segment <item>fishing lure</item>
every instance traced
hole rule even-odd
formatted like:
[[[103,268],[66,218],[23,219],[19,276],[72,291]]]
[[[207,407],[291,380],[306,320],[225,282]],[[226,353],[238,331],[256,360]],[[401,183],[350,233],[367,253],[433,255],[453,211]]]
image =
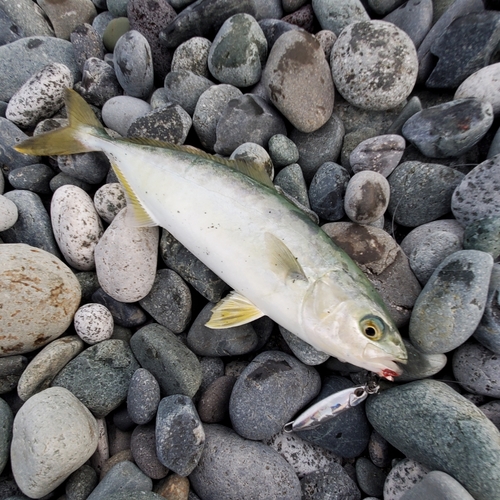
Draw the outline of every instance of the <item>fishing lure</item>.
[[[302,413],[294,420],[285,424],[284,431],[288,433],[296,431],[313,429],[343,412],[353,407],[358,405],[368,397],[368,395],[377,393],[381,387],[374,380],[363,385],[349,388],[335,393],[323,399],[312,406]]]

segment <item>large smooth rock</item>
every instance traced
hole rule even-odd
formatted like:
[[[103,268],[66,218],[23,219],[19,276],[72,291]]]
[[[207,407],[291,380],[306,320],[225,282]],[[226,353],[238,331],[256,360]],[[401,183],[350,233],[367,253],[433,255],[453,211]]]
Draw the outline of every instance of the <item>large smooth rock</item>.
[[[79,305],[81,296],[80,284],[69,268],[60,260],[48,252],[23,244],[1,244],[0,249],[0,303],[2,307],[0,319],[0,356],[9,356],[32,351],[41,347],[58,337],[68,328]]]
[[[64,388],[56,387],[47,389],[34,396],[21,407],[14,420],[13,435],[11,450],[11,461],[13,474],[16,482],[24,493],[31,498],[40,498],[51,492],[71,474],[87,461],[97,448],[98,432],[96,420],[89,411],[74,395]]]

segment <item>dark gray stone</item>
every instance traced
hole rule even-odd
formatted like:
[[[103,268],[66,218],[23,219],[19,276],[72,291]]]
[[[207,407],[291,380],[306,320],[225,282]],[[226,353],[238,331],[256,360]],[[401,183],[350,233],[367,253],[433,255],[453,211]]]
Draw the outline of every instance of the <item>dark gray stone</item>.
[[[215,152],[224,155],[229,155],[240,145],[247,142],[252,142],[266,147],[271,136],[278,134],[286,134],[286,129],[285,124],[279,113],[262,99],[256,95],[250,94],[245,94],[239,98],[229,101],[218,122],[217,121],[216,134],[217,140],[214,147]]]
[[[27,155],[17,152],[13,147],[17,144],[29,138],[25,133],[18,128],[15,124],[3,117],[0,117],[0,164],[3,172],[6,176],[12,171],[19,168],[38,163],[40,160],[40,156]]]
[[[259,25],[261,28],[267,41],[268,46],[268,50],[270,50],[278,38],[285,33],[292,30],[296,30],[300,29],[299,26],[290,23],[279,19],[275,19],[267,18],[259,21]]]
[[[175,271],[198,292],[209,301],[215,303],[219,301],[228,287],[220,278],[207,267],[172,236],[167,230],[163,229],[160,244],[160,250],[162,259],[169,268]]]
[[[13,415],[12,411],[9,406],[4,400],[0,398],[0,468],[0,474],[2,473],[8,461],[10,453],[10,446],[12,437]]]
[[[451,199],[456,187],[463,181],[465,175],[452,168],[440,164],[424,163],[418,161],[409,161],[400,164],[388,178],[391,190],[391,195],[388,208],[388,212],[396,223],[406,227],[416,227],[435,220],[449,213],[452,207]]]
[[[65,484],[65,491],[67,500],[86,500],[98,483],[97,472],[89,465],[85,464],[70,475]]]
[[[190,327],[187,338],[187,344],[192,351],[198,355],[203,356],[233,356],[245,354],[253,351],[257,347],[258,339],[252,324],[248,324],[224,329],[212,329],[205,326],[211,316],[211,311],[216,304],[208,303],[203,309]]]
[[[50,181],[49,185],[52,192],[54,192],[60,187],[67,185],[74,185],[78,187],[87,192],[92,191],[92,186],[85,182],[70,175],[69,175],[62,172],[55,175]]]
[[[484,414],[491,420],[496,427],[500,430],[500,400],[493,400],[489,402],[484,404],[479,407]]]
[[[91,152],[74,155],[61,155],[57,157],[58,166],[62,172],[90,184],[98,184],[102,182],[106,176],[110,167],[110,163],[104,154],[100,152]]]
[[[342,457],[351,458],[359,456],[367,446],[370,436],[370,431],[364,410],[364,403],[352,408],[314,429],[304,430],[297,433],[300,438],[329,450]],[[330,376],[323,381],[323,385],[321,391],[318,395],[311,403],[311,405],[329,396],[334,393],[355,386],[352,382],[346,378],[335,376]]]
[[[391,448],[387,440],[382,437],[378,432],[374,430],[371,434],[370,439],[368,445],[368,449],[369,457],[372,463],[376,466],[381,468],[385,468],[389,466],[391,461]]]
[[[184,110],[192,116],[194,112],[200,96],[210,87],[215,84],[203,76],[194,73],[190,71],[181,69],[177,71],[172,71],[168,73],[165,79],[165,86],[167,98],[172,102],[178,103]]]
[[[101,342],[85,350],[69,362],[59,373],[52,382],[51,387],[64,387],[74,394],[98,418],[103,418],[125,401],[132,376],[139,366],[130,349],[124,341],[111,339]]]
[[[207,499],[217,499],[224,498],[228,500],[283,498],[289,500],[301,500],[300,483],[292,467],[275,451],[262,443],[243,439],[230,429],[219,425],[205,425],[205,447],[199,463],[189,477],[191,485],[200,498]],[[244,466],[234,466],[237,464],[244,464]]]
[[[309,198],[306,183],[302,171],[299,164],[293,163],[280,170],[274,179],[275,186],[279,186],[286,194],[290,196],[299,203],[307,208],[310,208]]]
[[[356,470],[356,478],[360,488],[365,494],[372,496],[382,496],[383,494],[384,484],[387,474],[381,469],[373,464],[368,458],[361,457],[356,460],[355,468]]]
[[[0,394],[4,394],[8,393],[16,388],[22,374],[28,363],[28,359],[21,355],[16,355],[0,358]]]
[[[178,334],[184,331],[189,323],[191,318],[191,310],[192,304],[191,293],[188,286],[180,276],[174,271],[170,269],[159,269],[156,274],[152,289],[147,296],[140,300],[139,303],[143,309],[147,312],[160,324],[168,328],[174,333]]]
[[[494,217],[486,217],[482,219],[474,221],[466,226],[464,234],[464,249],[473,249],[483,251],[491,254],[494,259],[500,256],[500,216]]]
[[[493,113],[491,104],[486,101],[482,101],[476,98],[466,98],[455,100],[427,108],[415,114],[406,121],[402,129],[402,133],[405,138],[418,148],[421,153],[430,158],[439,158],[456,157],[470,150],[486,133],[493,123]]]
[[[149,491],[122,491],[120,492],[113,493],[106,496],[106,500],[163,500],[164,498],[163,496],[153,492]]]
[[[177,474],[184,477],[190,474],[197,465],[203,451],[205,440],[205,435],[202,424],[192,401],[189,397],[181,395],[173,395],[162,399],[159,406],[156,424],[156,451],[158,458],[163,465]]]
[[[324,363],[330,356],[323,352],[319,351],[292,333],[280,326],[279,327],[280,332],[288,346],[296,357],[303,363],[310,366],[318,365]]]
[[[102,41],[102,39],[95,29],[89,24],[84,23],[76,27],[70,35],[70,40],[74,49],[76,63],[82,70],[86,61],[90,58],[96,58],[100,60],[104,59],[104,47]]]
[[[441,471],[431,471],[417,484],[410,490],[403,494],[400,500],[420,500],[424,498],[431,498],[434,500],[448,500],[454,498],[462,500],[474,500],[473,498],[463,486],[451,476]]]
[[[431,377],[443,369],[447,362],[447,357],[443,354],[426,354],[417,349],[407,340],[403,338],[403,342],[406,348],[408,357],[407,363],[403,367],[403,373],[397,378],[398,382],[406,382]]]
[[[294,164],[299,160],[299,152],[295,144],[286,135],[278,134],[269,138],[268,146],[269,154],[275,167],[279,168]]]
[[[18,218],[14,226],[0,233],[0,236],[5,243],[24,243],[44,250],[51,253],[62,260],[62,258],[53,234],[50,219],[40,197],[31,191],[21,190],[8,191],[4,196],[16,204],[18,211]]]
[[[378,432],[400,451],[432,469],[440,469],[458,480],[476,500],[499,500],[500,492],[496,486],[500,478],[500,464],[497,458],[500,451],[500,441],[497,429],[478,408],[444,383],[428,379],[406,384],[389,389],[369,398],[366,405],[368,419]]]
[[[16,41],[25,36],[22,29],[18,26],[16,24],[3,9],[0,9],[0,45],[4,45]]]
[[[236,379],[235,377],[223,375],[212,382],[202,394],[197,407],[198,413],[201,421],[210,424],[220,423],[229,416],[229,403],[231,395]]]
[[[412,96],[408,101],[408,102],[400,113],[390,126],[387,129],[386,134],[396,134],[401,135],[403,126],[406,121],[415,114],[423,110],[420,100],[417,96]]]
[[[299,409],[303,408],[318,392],[320,388],[320,379],[316,370],[301,363],[293,357],[285,353],[277,351],[267,351],[257,355],[239,377],[232,392],[230,403],[230,417],[234,430],[243,437],[256,440],[268,439],[274,434],[280,431]]]
[[[51,194],[50,181],[55,175],[55,173],[52,168],[44,164],[34,164],[12,170],[9,174],[8,177],[9,182],[13,188],[23,190],[28,190],[38,194],[44,195]]]
[[[318,169],[326,162],[335,162],[339,155],[341,148],[345,130],[342,121],[338,115],[334,111],[326,124],[316,131],[309,133],[304,133],[294,128],[290,134],[290,138],[296,145],[299,151],[299,163],[303,171],[306,182],[310,182]]]
[[[136,327],[141,325],[146,322],[147,317],[144,311],[135,303],[124,303],[118,301],[107,294],[100,288],[93,293],[92,294],[92,301],[104,305],[112,314],[114,322],[123,327]]]
[[[142,367],[150,371],[158,381],[163,394],[169,395],[182,394],[192,397],[200,387],[202,377],[200,364],[195,354],[189,349],[168,329],[158,324],[150,324],[138,330],[133,336],[130,343],[135,356],[139,361]]]
[[[416,302],[411,317],[409,328],[410,339],[413,345],[423,352],[430,354],[446,353],[459,346],[463,343],[473,334],[479,323],[484,311],[493,264],[493,260],[490,255],[483,252],[472,250],[463,250],[454,253],[445,259],[435,270]]]
[[[168,474],[169,469],[162,464],[158,458],[156,450],[156,439],[155,422],[147,425],[138,425],[132,433],[130,447],[134,461],[139,468],[149,477],[156,480],[161,479]]]
[[[143,425],[148,423],[155,417],[161,397],[159,384],[153,375],[147,370],[143,368],[139,368],[133,375],[128,389],[127,398],[127,410],[131,418],[136,424]]]
[[[338,36],[343,29],[350,24],[363,21],[368,21],[370,18],[361,1],[357,0],[345,0],[341,1],[327,0],[313,0],[312,5],[316,17],[322,28],[332,31]]]
[[[500,41],[500,12],[488,11],[468,14],[455,20],[431,46],[431,52],[440,58],[426,82],[426,86],[432,88],[456,88],[470,75],[491,63],[491,59]]]
[[[224,375],[225,368],[224,363],[220,357],[201,357],[200,362],[201,367],[202,371],[202,382],[199,389],[200,393],[202,393],[217,379]]]

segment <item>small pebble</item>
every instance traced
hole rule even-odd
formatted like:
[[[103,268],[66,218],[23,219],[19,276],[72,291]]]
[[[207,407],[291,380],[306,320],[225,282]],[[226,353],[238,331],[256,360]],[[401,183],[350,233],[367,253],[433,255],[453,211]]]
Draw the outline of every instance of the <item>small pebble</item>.
[[[382,468],[387,468],[390,464],[390,445],[378,432],[374,430],[371,434],[370,439],[368,445],[368,449],[369,457],[372,463],[376,466]]]
[[[356,478],[360,488],[365,494],[373,496],[382,496],[386,477],[386,473],[381,469],[374,465],[368,458],[361,457],[356,460],[355,468],[356,472]]]
[[[97,485],[98,481],[97,475],[94,469],[89,465],[85,464],[70,475],[66,482],[65,491],[67,500],[82,500],[86,499]]]
[[[70,40],[74,48],[76,62],[79,64],[80,68],[84,68],[85,62],[90,58],[96,58],[101,61],[104,57],[104,46],[101,38],[93,26],[87,23],[82,23],[73,30],[70,36]]]
[[[173,55],[171,70],[173,72],[184,70],[186,70],[203,77],[208,78],[210,74],[208,67],[208,56],[211,45],[211,41],[205,38],[199,37],[192,37],[177,47]]]
[[[41,195],[47,195],[52,193],[50,186],[50,180],[56,175],[52,168],[44,164],[35,164],[19,168],[14,170],[9,173],[8,178],[9,183],[13,188],[21,190],[28,190]]]
[[[136,424],[141,425],[149,423],[155,416],[160,400],[160,387],[154,376],[147,370],[143,368],[139,368],[132,377],[128,391],[127,398],[127,410],[131,418]]]
[[[314,0],[312,3],[313,10],[322,28],[327,29],[333,32],[338,36],[344,28],[353,23],[364,21],[369,21],[370,18],[361,1],[355,0],[344,0],[340,2],[333,2],[330,0]]]
[[[90,345],[107,340],[113,335],[113,318],[109,310],[103,305],[96,303],[82,305],[76,312],[74,318],[74,325],[77,335],[85,342]]]
[[[385,481],[383,495],[384,500],[400,500],[404,493],[409,490],[421,481],[430,471],[428,467],[412,459],[404,458],[397,463],[390,471]]]
[[[306,365],[311,366],[319,365],[325,362],[330,356],[323,352],[319,351],[295,335],[279,325],[280,332],[288,346],[291,350],[296,358]]]
[[[460,500],[474,500],[473,498],[463,486],[451,476],[443,472],[435,470],[428,473],[421,481],[402,496],[400,500],[419,500],[423,498],[432,498],[436,500],[447,500],[451,498],[460,498]]]
[[[483,219],[477,220],[466,226],[464,234],[464,249],[473,249],[483,251],[491,254],[494,259],[500,256],[500,216],[494,217],[486,217]]]
[[[103,106],[102,111],[102,118],[105,126],[117,132],[123,136],[127,136],[127,133],[130,126],[136,119],[147,114],[152,109],[150,105],[141,99],[129,96],[116,96],[107,101]]]
[[[0,231],[4,231],[11,228],[17,222],[18,218],[18,209],[15,203],[7,197],[0,195]]]
[[[91,301],[104,305],[111,313],[116,327],[117,324],[128,328],[130,328],[139,326],[145,323],[147,319],[147,315],[137,303],[125,303],[116,300],[107,294],[102,288],[99,288],[91,294]]]
[[[300,164],[293,163],[280,170],[274,179],[274,184],[282,189],[286,193],[302,205],[309,209],[310,205],[310,202],[306,184]]]
[[[169,72],[165,79],[165,84],[166,96],[169,101],[177,103],[190,115],[192,116],[196,108],[199,97],[214,83],[207,78],[196,74],[190,71],[181,69],[181,70]]]
[[[229,376],[221,376],[212,382],[201,395],[197,408],[200,419],[203,423],[219,423],[229,416],[229,402],[232,390],[236,381],[236,378]]]
[[[296,163],[299,159],[299,153],[295,144],[286,135],[278,134],[271,137],[268,142],[269,154],[275,167],[279,168]]]
[[[113,52],[117,43],[121,36],[128,32],[130,29],[130,25],[129,20],[125,17],[116,17],[118,18],[113,18],[108,22],[102,35],[103,43],[105,47],[109,52]]]
[[[139,468],[150,478],[156,480],[164,478],[168,474],[169,469],[163,465],[157,457],[155,423],[147,425],[138,425],[132,433],[131,440],[131,450],[134,461]]]
[[[125,191],[120,183],[110,183],[102,185],[95,193],[93,201],[97,212],[102,219],[107,223],[111,223],[116,216],[126,205]]]

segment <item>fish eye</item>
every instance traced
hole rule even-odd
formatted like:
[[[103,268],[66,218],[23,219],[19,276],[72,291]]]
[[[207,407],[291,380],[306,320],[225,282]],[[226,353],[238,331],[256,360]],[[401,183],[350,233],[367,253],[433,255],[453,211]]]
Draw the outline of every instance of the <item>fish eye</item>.
[[[364,335],[371,340],[380,340],[384,332],[384,324],[382,320],[378,317],[370,316],[362,319],[360,323],[361,329]]]

